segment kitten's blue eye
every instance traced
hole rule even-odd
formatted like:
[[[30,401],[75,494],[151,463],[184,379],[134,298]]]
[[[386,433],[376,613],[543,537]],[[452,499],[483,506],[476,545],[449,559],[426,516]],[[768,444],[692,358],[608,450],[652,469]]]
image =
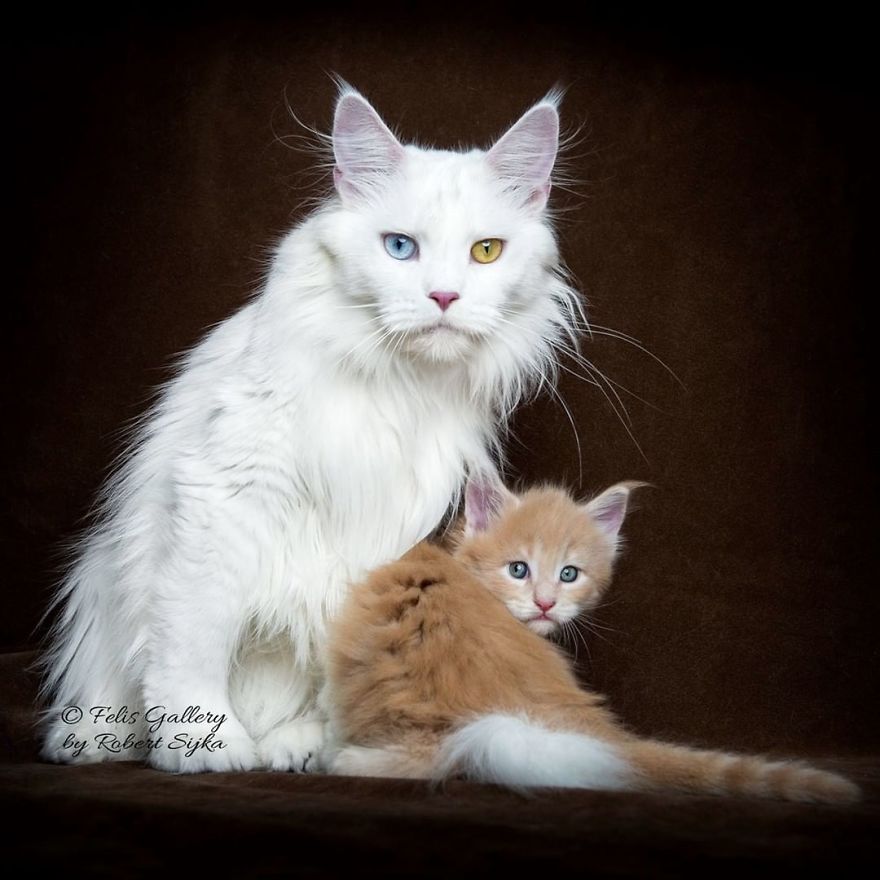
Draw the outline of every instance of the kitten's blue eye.
[[[511,576],[516,579],[524,579],[529,573],[529,568],[526,562],[520,561],[514,561],[509,564],[508,571]]]
[[[391,233],[384,235],[383,240],[385,248],[388,254],[395,259],[400,260],[408,260],[415,256],[417,252],[417,245],[415,240],[408,236],[398,233]]]
[[[559,577],[562,582],[570,583],[576,581],[580,573],[578,568],[574,566],[569,565],[562,568]]]

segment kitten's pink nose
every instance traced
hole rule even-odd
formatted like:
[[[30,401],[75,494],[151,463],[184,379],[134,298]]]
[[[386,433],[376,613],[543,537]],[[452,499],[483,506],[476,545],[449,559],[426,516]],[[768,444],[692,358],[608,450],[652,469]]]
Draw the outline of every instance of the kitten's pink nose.
[[[555,606],[556,602],[555,600],[544,600],[536,598],[534,600],[536,606],[540,608],[542,612],[546,613]]]
[[[429,297],[436,302],[440,309],[444,312],[448,309],[452,302],[460,298],[458,293],[454,292],[436,292],[430,292]]]

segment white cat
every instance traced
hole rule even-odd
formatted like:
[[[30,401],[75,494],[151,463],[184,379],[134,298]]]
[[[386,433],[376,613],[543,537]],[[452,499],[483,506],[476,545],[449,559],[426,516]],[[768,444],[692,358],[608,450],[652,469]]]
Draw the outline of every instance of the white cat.
[[[529,110],[489,151],[452,152],[401,145],[362,95],[344,85],[336,105],[333,134],[335,193],[281,242],[261,295],[212,331],[186,358],[139,429],[124,463],[105,489],[100,521],[86,537],[57,599],[61,607],[46,667],[47,728],[42,755],[53,762],[145,758],[156,768],[181,772],[306,768],[323,743],[324,725],[319,703],[325,621],[338,607],[348,584],[379,564],[394,559],[436,527],[459,491],[467,470],[487,468],[503,421],[524,392],[553,374],[556,346],[571,343],[580,307],[576,293],[565,283],[546,206],[558,140],[557,96],[552,94]]]

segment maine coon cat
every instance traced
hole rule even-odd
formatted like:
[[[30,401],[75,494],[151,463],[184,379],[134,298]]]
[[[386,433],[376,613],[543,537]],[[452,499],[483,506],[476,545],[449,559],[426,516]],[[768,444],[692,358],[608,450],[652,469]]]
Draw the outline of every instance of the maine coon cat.
[[[545,487],[516,496],[483,480],[468,484],[465,531],[453,553],[423,541],[399,561],[379,568],[353,590],[330,634],[330,687],[340,748],[330,766],[337,774],[441,778],[458,775],[515,787],[548,786],[627,790],[669,790],[776,797],[808,801],[847,802],[858,798],[858,788],[843,777],[799,763],[689,748],[641,738],[627,731],[603,705],[602,697],[578,685],[567,658],[543,636],[595,605],[610,581],[620,530],[633,484],[617,484],[586,504],[577,504],[565,491]]]
[[[552,94],[527,111],[489,150],[447,151],[401,144],[362,95],[344,85],[337,100],[332,135],[334,192],[278,244],[264,289],[251,302],[208,334],[187,356],[137,431],[124,462],[105,489],[99,521],[84,538],[57,598],[60,609],[45,667],[46,730],[42,754],[49,760],[78,762],[145,757],[155,767],[171,771],[304,769],[326,735],[320,704],[324,629],[353,579],[400,554],[434,529],[457,497],[467,470],[487,467],[505,418],[522,395],[552,374],[557,345],[573,338],[580,308],[576,293],[566,284],[546,207],[558,145],[557,97]],[[130,744],[117,752],[99,745],[95,737],[109,731]],[[204,742],[212,734],[213,746],[170,750],[170,741]],[[149,730],[149,714],[163,719],[161,732]],[[150,747],[147,738],[160,732],[166,747]]]

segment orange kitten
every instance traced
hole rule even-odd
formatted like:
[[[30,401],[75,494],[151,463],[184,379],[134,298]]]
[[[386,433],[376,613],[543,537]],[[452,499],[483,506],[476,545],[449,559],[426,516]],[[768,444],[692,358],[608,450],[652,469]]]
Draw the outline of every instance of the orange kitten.
[[[458,539],[455,555],[508,609],[511,614],[539,635],[547,636],[556,634],[579,615],[594,608],[609,584],[619,541],[619,530],[624,518],[630,493],[645,484],[637,482],[620,483],[605,491],[587,505],[577,505],[566,492],[553,488],[532,489],[519,496],[512,494],[498,482],[472,479],[467,486],[464,535]],[[489,529],[492,512],[503,508],[503,517],[495,516]]]
[[[640,738],[627,731],[602,704],[602,697],[578,685],[567,657],[543,637],[594,604],[609,582],[632,483],[617,484],[584,506],[559,489],[536,489],[516,497],[490,479],[476,479],[467,488],[464,533],[453,553],[423,542],[398,561],[377,570],[354,590],[330,633],[330,694],[338,740],[346,744],[332,760],[332,773],[442,779],[456,775],[520,788],[530,786],[734,793],[808,801],[851,802],[860,796],[857,787],[842,777],[800,763],[692,749]]]

